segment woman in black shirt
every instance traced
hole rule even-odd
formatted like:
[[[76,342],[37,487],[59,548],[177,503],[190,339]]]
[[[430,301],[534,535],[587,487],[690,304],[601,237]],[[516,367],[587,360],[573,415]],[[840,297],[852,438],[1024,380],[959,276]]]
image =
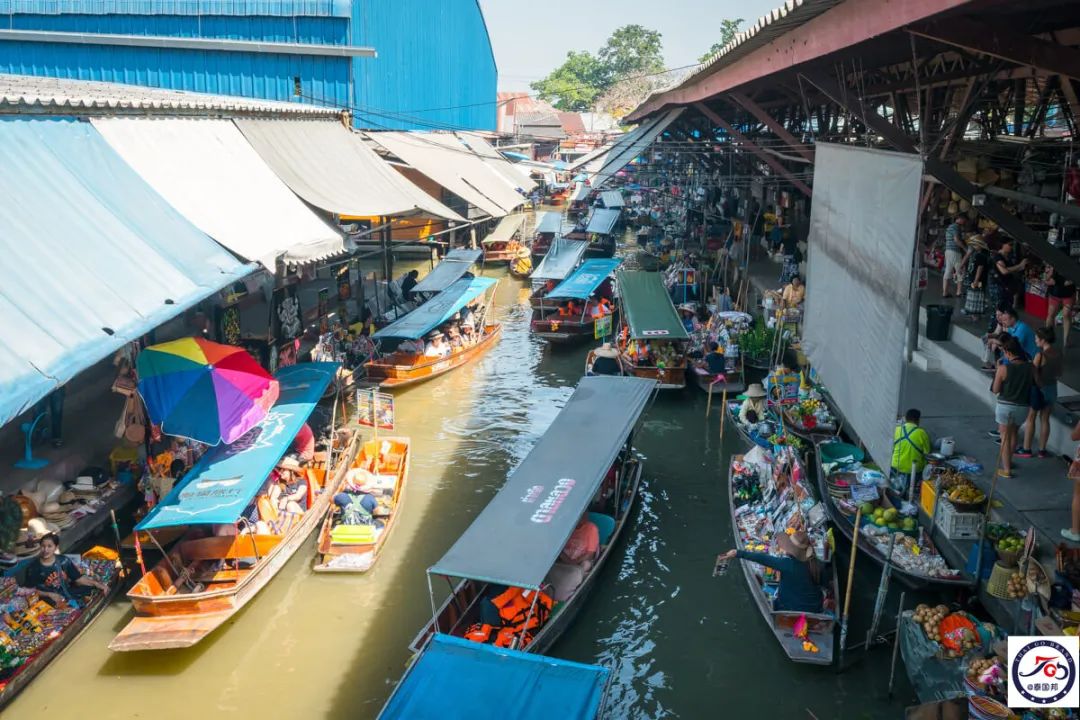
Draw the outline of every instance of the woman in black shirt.
[[[40,539],[40,555],[31,562],[26,570],[25,582],[26,586],[37,589],[42,597],[55,606],[67,604],[76,606],[95,589],[105,592],[106,588],[105,584],[81,573],[70,558],[58,554],[59,538],[54,534],[49,533]]]

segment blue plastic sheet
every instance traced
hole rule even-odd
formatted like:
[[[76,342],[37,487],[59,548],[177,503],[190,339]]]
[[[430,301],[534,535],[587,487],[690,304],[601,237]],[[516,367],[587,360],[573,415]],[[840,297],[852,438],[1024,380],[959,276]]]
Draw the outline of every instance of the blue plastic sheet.
[[[493,278],[476,277],[460,279],[419,307],[373,335],[374,339],[391,338],[417,339],[446,322],[454,315],[497,282]]]
[[[546,298],[575,299],[587,299],[611,273],[615,271],[621,263],[621,259],[613,258],[609,259],[593,259],[585,261],[574,273],[547,294]]]

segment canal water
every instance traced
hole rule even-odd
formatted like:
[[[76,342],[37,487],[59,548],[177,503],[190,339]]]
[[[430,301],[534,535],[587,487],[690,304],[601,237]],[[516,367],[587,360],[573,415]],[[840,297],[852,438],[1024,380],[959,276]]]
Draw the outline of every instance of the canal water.
[[[501,269],[484,273],[502,278],[495,297],[504,335],[496,348],[476,363],[396,395],[398,432],[413,439],[412,464],[403,515],[376,568],[364,576],[313,574],[314,538],[242,612],[207,640],[190,650],[117,654],[105,646],[130,618],[129,604],[119,600],[4,712],[5,717],[27,720],[83,717],[164,720],[233,716],[269,720],[280,718],[374,718],[406,667],[409,641],[432,614],[425,570],[439,558],[479,512],[552,421],[582,374],[586,347],[556,348],[529,337],[528,283],[514,280]],[[551,652],[554,656],[608,666],[612,672],[608,709],[610,718],[897,718],[914,699],[899,661],[894,701],[885,700],[891,647],[849,653],[850,668],[839,674],[834,669],[796,666],[785,659],[753,603],[736,565],[724,577],[712,578],[714,556],[733,544],[724,490],[728,453],[743,450],[734,432],[721,439],[719,408],[706,419],[704,394],[691,388],[659,397],[648,411],[636,445],[647,458],[642,489],[629,526],[579,617]],[[851,643],[863,641],[878,582],[878,571],[861,557],[854,590]],[[898,592],[892,591],[886,613],[895,618]],[[399,261],[395,273],[411,265]]]

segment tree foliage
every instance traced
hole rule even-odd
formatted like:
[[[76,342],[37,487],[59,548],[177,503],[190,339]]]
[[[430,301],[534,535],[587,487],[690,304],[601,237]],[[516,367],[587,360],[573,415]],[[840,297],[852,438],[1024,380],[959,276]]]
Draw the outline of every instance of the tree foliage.
[[[664,70],[662,51],[662,37],[659,32],[647,29],[640,25],[632,24],[617,28],[597,54],[607,76],[608,82],[616,82],[637,75],[660,72]]]
[[[543,101],[551,102],[556,108],[565,111],[585,111],[592,107],[604,82],[604,71],[601,62],[588,51],[579,52],[569,51],[565,62],[546,77],[530,85]]]
[[[708,52],[699,57],[698,62],[705,62],[718,52],[734,39],[745,19],[739,18],[737,19],[725,19],[721,21],[720,32],[720,40],[712,45]]]

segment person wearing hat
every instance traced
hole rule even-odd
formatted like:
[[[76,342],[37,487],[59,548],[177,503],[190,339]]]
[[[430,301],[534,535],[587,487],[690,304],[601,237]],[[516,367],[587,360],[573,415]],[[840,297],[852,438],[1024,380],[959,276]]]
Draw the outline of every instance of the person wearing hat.
[[[987,296],[986,283],[990,270],[991,256],[986,242],[980,235],[974,235],[968,239],[968,248],[964,258],[965,283],[967,287],[962,314],[969,317],[977,317],[985,313],[987,306]]]
[[[684,327],[689,334],[701,329],[696,317],[696,310],[693,304],[687,303],[678,305],[678,309],[680,313]]]
[[[776,611],[818,613],[823,611],[823,595],[821,587],[821,569],[808,536],[803,530],[778,533],[776,547],[783,554],[778,556],[741,550],[731,550],[719,556],[718,561],[736,558],[769,567],[781,573],[778,591],[772,607]]]
[[[613,346],[610,342],[606,342],[594,351],[594,359],[591,368],[591,374],[596,375],[610,375],[619,376],[624,374],[624,365],[622,356],[618,349]]]
[[[740,407],[738,417],[740,422],[744,424],[752,425],[762,421],[765,418],[767,410],[766,400],[767,394],[763,386],[759,383],[752,383],[744,394],[744,400]]]
[[[450,350],[449,346],[443,341],[443,332],[435,331],[428,335],[429,341],[425,347],[424,353],[425,357],[441,358],[449,354]]]

